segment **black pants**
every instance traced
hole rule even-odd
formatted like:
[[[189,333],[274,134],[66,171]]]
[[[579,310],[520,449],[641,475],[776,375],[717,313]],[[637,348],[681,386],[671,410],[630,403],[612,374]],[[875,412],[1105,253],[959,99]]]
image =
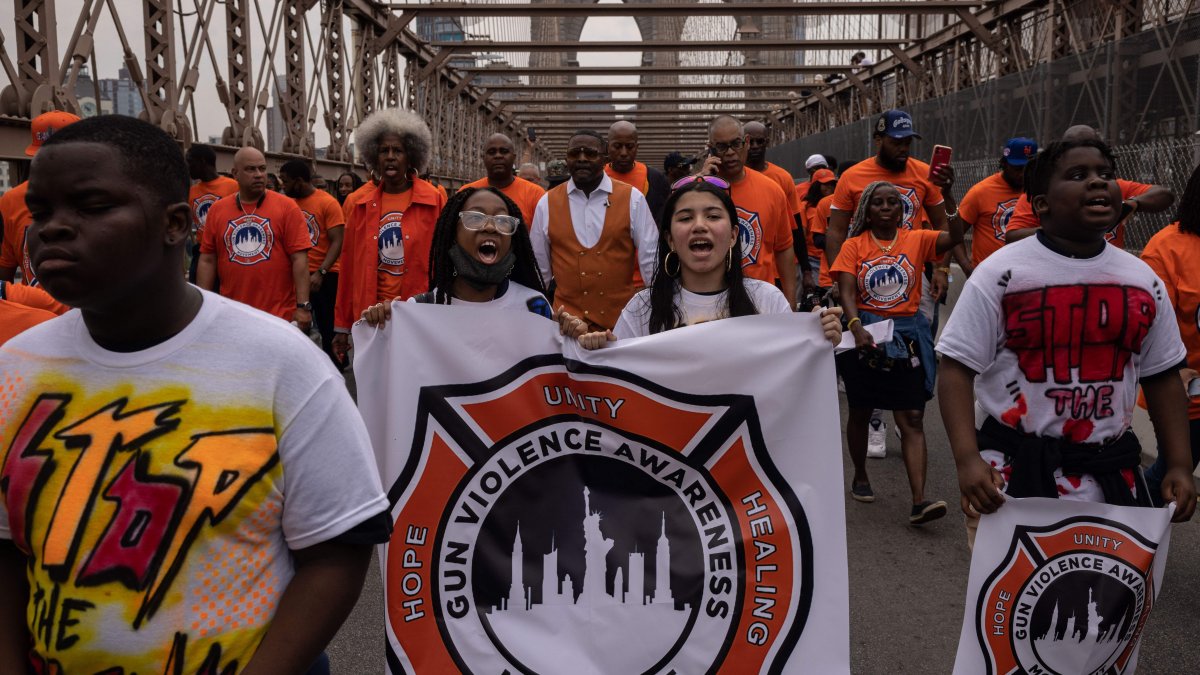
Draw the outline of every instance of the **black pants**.
[[[321,337],[323,349],[333,362],[340,370],[340,365],[334,356],[332,350],[332,343],[334,335],[334,312],[338,282],[338,274],[331,272],[324,276],[320,290],[311,294],[310,300],[313,305],[314,322]]]

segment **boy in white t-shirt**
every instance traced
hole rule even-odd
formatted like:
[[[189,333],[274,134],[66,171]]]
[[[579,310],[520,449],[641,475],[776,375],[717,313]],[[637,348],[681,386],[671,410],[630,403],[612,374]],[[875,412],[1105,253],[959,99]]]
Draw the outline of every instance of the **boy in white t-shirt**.
[[[30,330],[0,349],[0,672],[306,673],[356,603],[373,545],[389,539],[387,508],[365,429],[339,375],[305,336],[283,321],[187,284],[181,272],[190,225],[186,166],[177,144],[161,129],[129,117],[105,116],[85,120],[48,141],[33,164],[27,201],[35,219],[29,230],[31,259],[46,290],[78,309]]]
[[[1175,522],[1189,519],[1194,508],[1195,494],[1190,471],[1186,400],[1177,372],[1187,355],[1162,283],[1145,263],[1122,250],[1106,245],[1104,236],[1119,220],[1121,201],[1111,150],[1098,141],[1052,143],[1026,168],[1025,189],[1044,226],[1037,236],[1005,247],[981,264],[967,283],[936,349],[942,355],[939,400],[958,469],[963,508],[972,526],[978,513],[990,513],[1003,504],[1004,497],[1053,497],[1127,505],[1151,505],[1139,467],[1140,448],[1130,426],[1138,385],[1142,385],[1159,442],[1170,466],[1162,485],[1163,500],[1176,502]],[[973,399],[985,418],[977,432]]]

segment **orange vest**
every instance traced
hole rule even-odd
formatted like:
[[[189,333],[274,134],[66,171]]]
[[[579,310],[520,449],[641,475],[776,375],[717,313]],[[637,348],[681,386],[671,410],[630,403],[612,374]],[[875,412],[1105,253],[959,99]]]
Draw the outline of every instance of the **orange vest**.
[[[600,239],[593,248],[583,248],[575,234],[565,183],[548,192],[548,230],[551,254],[551,266],[556,284],[554,303],[563,306],[566,311],[586,321],[594,328],[610,329],[614,327],[621,312],[634,293],[632,278],[637,262],[629,217],[632,186],[613,180],[613,190]]]

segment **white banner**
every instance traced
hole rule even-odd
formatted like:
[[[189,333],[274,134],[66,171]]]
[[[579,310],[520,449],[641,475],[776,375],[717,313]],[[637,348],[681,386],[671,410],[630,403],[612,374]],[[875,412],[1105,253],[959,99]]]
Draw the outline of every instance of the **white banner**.
[[[387,606],[388,668],[393,673],[705,673],[849,673],[848,590],[840,441],[833,354],[813,315],[774,315],[722,320],[642,339],[622,340],[592,353],[558,337],[557,324],[531,314],[502,310],[396,303],[387,329],[354,328],[359,405],[372,437],[396,526],[391,542],[380,550]]]
[[[954,673],[960,675],[1054,674],[1129,674],[1136,671],[1139,639],[1163,580],[1173,509],[1134,508],[1056,499],[1010,499],[996,513],[982,516],[973,553],[964,618]]]

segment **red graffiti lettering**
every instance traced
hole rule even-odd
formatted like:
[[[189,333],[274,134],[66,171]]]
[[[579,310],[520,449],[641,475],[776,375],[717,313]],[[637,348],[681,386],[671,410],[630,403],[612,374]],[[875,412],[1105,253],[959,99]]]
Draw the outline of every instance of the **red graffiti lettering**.
[[[10,529],[14,545],[28,553],[30,549],[27,535],[30,524],[28,518],[29,506],[36,498],[48,474],[52,472],[54,465],[50,451],[39,448],[40,444],[63,416],[68,397],[56,396],[42,396],[34,403],[30,412],[15,434],[0,476],[0,487],[7,495]]]
[[[1045,382],[1051,378],[1058,384],[1108,382],[1120,379],[1132,355],[1141,351],[1142,344],[1156,315],[1156,306],[1150,293],[1141,288],[1110,285],[1077,285],[1052,287],[1009,294],[1003,300],[1007,348],[1015,353],[1024,377],[1031,382]]]
[[[163,542],[169,532],[173,517],[184,500],[188,486],[186,482],[164,478],[147,479],[145,467],[147,456],[141,455],[129,461],[104,491],[104,499],[117,503],[117,510],[79,574],[77,582],[81,586],[102,584],[115,579],[133,590],[141,590],[149,582]]]

